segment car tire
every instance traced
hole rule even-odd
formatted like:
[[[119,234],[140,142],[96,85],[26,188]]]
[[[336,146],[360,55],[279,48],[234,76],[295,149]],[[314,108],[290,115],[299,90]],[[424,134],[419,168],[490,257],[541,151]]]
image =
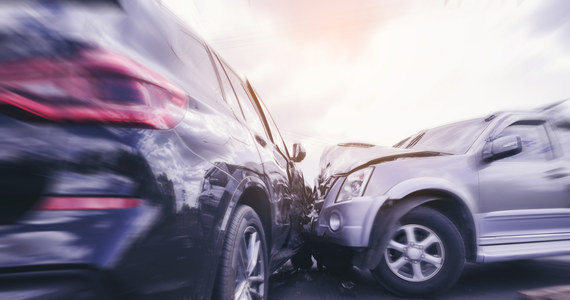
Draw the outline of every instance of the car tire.
[[[267,299],[269,274],[267,254],[267,245],[263,227],[259,217],[251,207],[243,205],[239,205],[230,221],[225,238],[215,286],[214,298],[219,299]]]
[[[375,269],[371,270],[373,275],[383,287],[394,294],[401,296],[426,297],[431,297],[443,292],[452,286],[460,276],[465,262],[465,248],[461,235],[452,221],[442,214],[432,209],[425,207],[419,207],[401,218],[399,227],[392,232],[388,246],[384,249],[381,261]]]

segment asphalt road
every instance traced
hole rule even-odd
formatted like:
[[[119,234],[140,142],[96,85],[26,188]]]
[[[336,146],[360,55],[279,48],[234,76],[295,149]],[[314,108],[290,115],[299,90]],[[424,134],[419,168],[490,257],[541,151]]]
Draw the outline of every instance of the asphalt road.
[[[556,286],[570,286],[570,256],[562,256],[560,257],[496,263],[483,265],[475,264],[467,264],[462,275],[454,287],[444,295],[434,299],[480,299],[489,300],[498,299],[502,300],[521,299],[520,291],[531,291]],[[269,288],[269,299],[380,299],[402,299],[392,295],[376,284],[370,273],[356,268],[346,274],[332,274],[326,271],[319,271],[314,267],[306,272],[302,270],[296,271],[288,263],[271,276]],[[570,299],[570,292],[567,296],[555,299]]]

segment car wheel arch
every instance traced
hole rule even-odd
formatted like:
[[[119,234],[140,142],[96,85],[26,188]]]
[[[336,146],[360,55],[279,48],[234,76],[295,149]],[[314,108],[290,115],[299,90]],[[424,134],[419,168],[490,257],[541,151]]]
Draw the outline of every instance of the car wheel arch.
[[[421,190],[409,194],[400,199],[389,199],[381,206],[375,217],[372,229],[370,233],[369,244],[365,251],[360,252],[355,255],[353,262],[357,267],[370,269],[375,267],[380,261],[383,254],[382,250],[388,243],[390,236],[385,232],[390,232],[397,227],[401,218],[412,210],[422,206],[431,208],[445,215],[455,224],[464,240],[467,257],[468,261],[475,261],[477,253],[476,240],[476,227],[469,209],[463,200],[456,195],[448,191],[438,190]],[[462,222],[460,215],[467,218],[467,222]],[[459,216],[455,213],[460,212]]]
[[[433,177],[418,177],[403,181],[389,189],[386,194],[390,200],[383,204],[397,201],[413,199],[419,197],[433,197],[441,200],[456,201],[451,203],[456,204],[456,208],[464,215],[468,222],[464,222],[451,212],[447,210],[445,206],[441,207],[439,211],[448,216],[455,224],[466,241],[465,248],[467,252],[466,256],[469,261],[475,261],[477,253],[477,240],[476,240],[478,229],[476,222],[473,217],[478,210],[477,199],[478,195],[474,195],[469,189],[465,188],[465,184],[451,180],[447,178]]]
[[[389,199],[399,200],[400,199],[408,199],[416,194],[439,195],[437,194],[447,195],[454,199],[461,201],[472,213],[477,210],[475,196],[473,193],[466,189],[462,188],[465,185],[460,182],[451,181],[447,179],[434,177],[418,177],[405,180],[395,185],[385,192]]]
[[[473,215],[463,200],[456,195],[447,191],[421,191],[413,196],[428,195],[439,199],[430,201],[423,204],[421,206],[429,207],[441,213],[452,221],[460,233],[463,239],[466,253],[466,259],[471,262],[475,262],[477,255],[477,250],[476,227]]]
[[[221,228],[222,232],[225,232],[227,228],[229,220],[233,214],[237,206],[241,204],[250,206],[258,215],[266,232],[266,236],[269,247],[271,243],[271,230],[273,214],[271,209],[268,190],[263,180],[253,174],[248,174],[244,172],[242,177],[234,190],[233,194],[229,203],[222,221]]]
[[[253,186],[246,188],[239,198],[237,202],[236,206],[241,204],[246,205],[250,207],[256,212],[260,219],[264,228],[267,242],[268,246],[268,249],[271,249],[271,238],[272,214],[270,205],[268,197],[265,191],[261,188],[257,186]]]
[[[268,252],[271,247],[271,222],[272,218],[268,195],[268,191],[263,181],[256,176],[245,172],[237,171],[234,175],[242,174],[244,176],[237,176],[239,181],[233,190],[233,192],[220,225],[220,229],[215,251],[220,256],[228,227],[229,221],[235,212],[236,208],[240,205],[246,205],[252,208],[261,220],[265,235]],[[209,283],[209,290],[212,291],[214,287],[214,278]],[[216,264],[221,263],[217,259]]]

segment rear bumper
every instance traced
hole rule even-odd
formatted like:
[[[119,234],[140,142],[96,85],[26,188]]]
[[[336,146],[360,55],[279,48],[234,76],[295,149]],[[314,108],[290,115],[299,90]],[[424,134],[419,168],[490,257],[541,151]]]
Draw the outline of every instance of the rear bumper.
[[[215,212],[202,210],[200,195],[208,193],[200,190],[202,175],[212,167],[211,163],[193,154],[174,131],[122,128],[109,126],[39,123],[28,123],[0,114],[0,139],[3,143],[0,152],[0,179],[8,178],[12,181],[1,180],[5,187],[0,193],[0,276],[0,299],[108,299],[86,291],[84,297],[75,296],[81,290],[94,290],[90,280],[76,281],[74,275],[63,279],[52,272],[42,273],[41,280],[36,280],[26,272],[8,273],[13,269],[39,270],[54,266],[83,266],[109,275],[120,291],[135,299],[177,298],[206,299],[210,297],[221,247],[217,246],[219,211],[225,211],[225,202],[219,201],[219,207]],[[44,210],[36,209],[46,196],[138,198],[142,200],[139,206],[133,208],[70,210]],[[7,285],[3,278],[21,277],[25,273],[26,277]],[[34,191],[28,198],[21,195],[27,190]],[[5,214],[13,206],[17,214]],[[37,188],[33,183],[35,177],[39,178]],[[53,274],[58,280],[49,279]],[[122,293],[120,299],[126,299]]]
[[[55,211],[30,211],[26,217],[16,224],[0,226],[0,267],[5,268],[14,268],[26,266],[59,265],[89,265],[104,268],[112,268],[125,250],[129,249],[134,237],[140,236],[155,221],[149,215],[156,214],[156,209],[146,206],[136,208],[116,210]],[[148,224],[141,225],[145,220]]]

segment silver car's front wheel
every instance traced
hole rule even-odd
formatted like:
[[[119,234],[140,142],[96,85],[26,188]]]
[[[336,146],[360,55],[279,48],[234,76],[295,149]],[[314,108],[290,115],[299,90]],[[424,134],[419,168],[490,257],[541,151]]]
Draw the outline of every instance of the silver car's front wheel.
[[[383,257],[379,264],[372,272],[375,277],[385,288],[393,293],[404,296],[428,297],[442,292],[453,285],[461,273],[465,260],[465,249],[463,240],[456,226],[449,218],[437,211],[426,207],[418,207],[407,214],[399,220],[401,225],[389,234],[390,238],[387,246],[383,250]]]
[[[441,269],[444,263],[445,257],[445,250],[441,238],[434,232],[430,229],[424,226],[416,224],[409,224],[400,227],[396,232],[390,241],[385,251],[385,260],[390,270],[397,276],[407,281],[414,282],[420,282],[428,280],[437,274]]]

